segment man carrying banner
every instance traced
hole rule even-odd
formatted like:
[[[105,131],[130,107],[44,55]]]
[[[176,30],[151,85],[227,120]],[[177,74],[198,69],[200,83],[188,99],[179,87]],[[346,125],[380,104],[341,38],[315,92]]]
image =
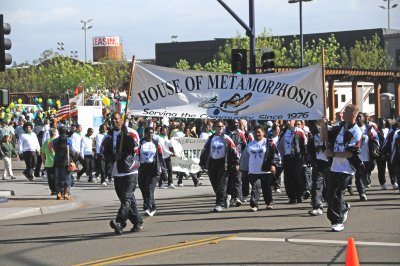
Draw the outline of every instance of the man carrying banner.
[[[215,122],[215,134],[209,137],[201,153],[199,166],[202,168],[208,170],[208,173],[211,184],[216,195],[216,205],[214,209],[215,212],[221,212],[223,206],[227,207],[226,202],[227,194],[226,196],[227,182],[227,169],[233,168],[237,171],[239,171],[239,153],[234,143],[230,137],[223,133],[225,127],[224,122],[222,120]]]
[[[132,222],[133,226],[131,230],[133,232],[140,231],[143,227],[143,221],[138,211],[134,194],[137,183],[137,174],[134,172],[137,170],[135,160],[135,153],[138,145],[139,137],[136,131],[123,125],[123,121],[119,112],[114,112],[111,116],[111,122],[113,127],[104,138],[102,145],[103,147],[102,151],[105,158],[111,164],[106,164],[106,167],[112,166],[112,169],[106,169],[106,172],[111,172],[114,179],[115,190],[119,199],[121,204],[115,220],[110,220],[110,226],[114,229],[115,233],[120,235],[127,224],[126,222],[128,218]],[[122,152],[119,151],[122,144]],[[123,138],[123,145],[121,142]]]

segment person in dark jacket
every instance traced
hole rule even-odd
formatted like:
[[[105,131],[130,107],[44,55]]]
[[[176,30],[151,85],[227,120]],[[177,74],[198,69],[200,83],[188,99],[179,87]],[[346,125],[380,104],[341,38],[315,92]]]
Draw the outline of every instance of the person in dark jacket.
[[[68,170],[68,165],[72,158],[72,143],[66,135],[66,131],[64,127],[60,127],[58,130],[60,136],[49,143],[49,149],[52,149],[54,152],[54,171],[55,187],[58,201],[63,198],[67,200],[71,199],[70,194],[70,189],[72,181],[71,174]]]
[[[208,173],[211,184],[216,195],[216,205],[213,211],[218,212],[222,211],[223,206],[227,207],[226,202],[227,196],[226,192],[227,186],[227,167],[234,167],[236,171],[239,171],[239,154],[234,143],[230,137],[223,133],[224,129],[224,122],[221,120],[215,123],[215,134],[211,135],[205,145],[201,153],[199,166],[203,169],[208,170]]]
[[[155,188],[159,180],[162,169],[166,167],[162,155],[162,148],[158,141],[153,139],[154,131],[153,127],[146,127],[144,131],[144,138],[140,141],[139,152],[139,161],[140,163],[138,180],[139,178],[139,187],[141,191],[143,200],[143,207],[146,216],[153,216],[157,210],[155,202],[154,194]]]
[[[137,173],[138,163],[136,158],[136,154],[138,145],[139,137],[136,131],[123,125],[121,113],[115,111],[111,116],[111,122],[113,127],[103,139],[102,148],[102,153],[106,161],[106,172],[110,173],[114,179],[115,190],[121,203],[115,220],[110,220],[110,225],[114,230],[116,234],[122,234],[123,229],[127,226],[127,220],[129,219],[133,225],[131,231],[134,232],[141,230],[143,227],[143,221],[138,211],[134,193],[137,183]]]

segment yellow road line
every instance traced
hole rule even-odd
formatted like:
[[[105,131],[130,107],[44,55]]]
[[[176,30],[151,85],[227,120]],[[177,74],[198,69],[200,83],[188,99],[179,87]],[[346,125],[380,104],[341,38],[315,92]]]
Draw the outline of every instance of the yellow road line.
[[[132,253],[111,257],[98,260],[75,265],[75,266],[94,265],[105,265],[114,263],[126,260],[129,260],[137,258],[170,251],[182,249],[212,243],[216,241],[221,241],[233,238],[236,236],[228,236],[226,237],[214,237],[191,241],[173,245],[147,250]]]

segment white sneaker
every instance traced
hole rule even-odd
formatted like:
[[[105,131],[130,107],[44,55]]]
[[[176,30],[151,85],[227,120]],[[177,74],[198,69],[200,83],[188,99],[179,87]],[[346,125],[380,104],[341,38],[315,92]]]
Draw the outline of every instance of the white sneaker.
[[[340,232],[344,230],[344,226],[341,222],[340,224],[336,224],[332,225],[332,231],[335,232]]]
[[[308,214],[311,216],[318,216],[323,214],[323,210],[319,208],[318,209],[314,209],[309,211]]]
[[[348,209],[347,210],[343,215],[343,223],[345,223],[346,222],[348,218],[348,214],[351,207],[350,204],[347,203]]]
[[[150,212],[150,216],[154,216],[154,215],[157,211],[158,210],[154,210]]]
[[[279,193],[281,193],[281,189],[277,188],[279,189],[274,190],[274,192]]]
[[[225,208],[229,208],[230,207],[230,203],[232,196],[228,194],[226,198],[225,204]]]
[[[220,212],[224,209],[220,206],[218,204],[216,207],[215,205],[214,212]]]
[[[396,181],[392,186],[393,189],[395,190],[399,188],[398,184]]]
[[[255,212],[258,211],[258,207],[251,207],[251,211]]]
[[[145,216],[152,216],[151,213],[151,211],[149,210],[145,210]]]
[[[162,184],[158,187],[161,189],[167,189],[167,187],[163,184]]]
[[[102,183],[103,186],[107,186],[108,184],[105,182]]]
[[[386,184],[382,184],[384,185],[381,185],[381,190],[387,190]]]
[[[181,183],[182,184],[178,184],[178,187],[181,187],[185,186]]]
[[[167,187],[170,189],[175,189],[176,187],[172,184],[171,184]]]
[[[240,207],[242,205],[242,201],[240,199],[236,198],[235,201],[235,205],[236,207]]]

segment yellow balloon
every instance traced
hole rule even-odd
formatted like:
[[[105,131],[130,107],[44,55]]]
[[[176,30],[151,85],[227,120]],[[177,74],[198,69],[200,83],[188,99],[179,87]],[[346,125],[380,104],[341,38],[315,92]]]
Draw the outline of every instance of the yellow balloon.
[[[11,109],[15,107],[14,101],[13,103],[12,101],[9,105],[9,109],[10,107]]]
[[[104,97],[102,101],[105,106],[109,106],[110,104],[110,99],[107,97],[105,97],[105,99]]]
[[[41,99],[43,98],[39,98],[38,101],[40,103],[42,103],[43,100]]]
[[[22,99],[18,99],[18,103],[21,104],[22,103]]]
[[[62,104],[61,103],[60,100],[57,100],[56,103],[58,105]]]

